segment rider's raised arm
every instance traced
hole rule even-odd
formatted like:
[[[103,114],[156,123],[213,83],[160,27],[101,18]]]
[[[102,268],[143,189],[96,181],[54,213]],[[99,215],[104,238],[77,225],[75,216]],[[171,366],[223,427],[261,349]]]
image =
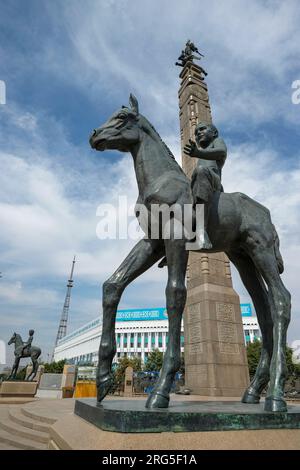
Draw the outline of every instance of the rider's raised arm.
[[[219,160],[223,161],[226,159],[227,155],[227,148],[225,143],[223,139],[221,138],[216,138],[213,143],[213,147],[211,147],[205,148],[200,150],[201,156],[200,158],[208,160]]]

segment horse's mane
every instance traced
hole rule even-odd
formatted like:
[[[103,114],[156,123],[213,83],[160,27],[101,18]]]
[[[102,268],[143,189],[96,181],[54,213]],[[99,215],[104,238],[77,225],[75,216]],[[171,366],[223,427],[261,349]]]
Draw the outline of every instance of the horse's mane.
[[[176,160],[172,152],[165,142],[163,140],[158,132],[153,125],[153,124],[150,123],[149,120],[142,116],[143,120],[147,125],[145,126],[143,122],[142,125],[142,126],[145,131],[145,132],[149,133],[149,129],[146,127],[149,126],[151,130],[155,132],[157,136],[163,145],[166,151],[167,151],[167,155],[173,160],[181,171],[182,172],[184,173],[183,170]]]

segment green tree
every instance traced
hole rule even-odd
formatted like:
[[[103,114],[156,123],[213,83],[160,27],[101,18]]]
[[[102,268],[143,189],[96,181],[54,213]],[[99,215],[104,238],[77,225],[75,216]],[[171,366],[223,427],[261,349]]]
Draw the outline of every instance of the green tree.
[[[21,381],[24,380],[25,380],[26,374],[26,372],[27,366],[24,367],[19,369],[16,375],[16,379]]]
[[[293,349],[289,347],[287,347],[286,350],[286,356],[287,366],[289,374],[295,378],[296,378],[300,377],[300,364],[298,364],[294,363],[292,357],[293,353]]]
[[[121,358],[120,359],[114,371],[114,384],[113,391],[120,390],[124,389],[125,372],[126,368],[130,366],[132,367],[134,372],[142,371],[141,370],[141,358],[139,357],[129,357],[125,356]]]
[[[16,375],[16,380],[20,380],[21,381],[25,380],[26,372],[26,370],[27,366],[19,368],[19,369]],[[7,379],[10,374],[10,372],[0,373],[0,383],[2,380],[5,381]]]
[[[185,368],[184,353],[182,353],[180,360],[181,358],[181,362],[180,367],[178,372],[184,375],[185,375]]]
[[[254,342],[247,345],[247,354],[249,370],[250,376],[253,377],[255,373],[256,369],[258,365],[261,351],[261,341],[255,340]],[[300,377],[300,365],[293,362],[292,358],[293,350],[287,346],[286,349],[286,360],[288,371],[288,375],[287,379]]]
[[[63,372],[63,369],[66,362],[66,360],[61,360],[57,362],[45,363],[44,365],[45,369],[44,370],[45,373],[58,373],[58,374]]]
[[[144,366],[144,371],[158,371],[162,368],[163,358],[163,353],[157,349],[154,349],[154,350],[150,352]]]
[[[261,350],[261,341],[257,340],[256,340],[252,343],[248,343],[246,350],[247,351],[247,355],[249,370],[250,377],[253,377],[256,371],[257,366],[259,361]]]

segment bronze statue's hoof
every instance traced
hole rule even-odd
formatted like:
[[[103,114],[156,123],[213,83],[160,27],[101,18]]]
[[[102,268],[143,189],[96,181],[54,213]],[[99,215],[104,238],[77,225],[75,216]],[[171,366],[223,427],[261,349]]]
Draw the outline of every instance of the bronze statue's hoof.
[[[266,397],[265,402],[264,410],[270,412],[287,412],[287,407],[286,403],[283,399],[271,397],[270,395],[270,397]]]
[[[251,404],[258,404],[260,400],[260,395],[252,393],[251,393],[246,390],[243,396],[241,401],[242,403]]]
[[[109,377],[108,378],[102,381],[99,381],[97,384],[97,402],[101,402],[109,392],[111,390],[113,382],[113,378]]]
[[[163,394],[159,392],[155,392],[149,396],[146,403],[145,407],[150,409],[161,408],[168,408],[169,402],[169,396],[163,395]]]

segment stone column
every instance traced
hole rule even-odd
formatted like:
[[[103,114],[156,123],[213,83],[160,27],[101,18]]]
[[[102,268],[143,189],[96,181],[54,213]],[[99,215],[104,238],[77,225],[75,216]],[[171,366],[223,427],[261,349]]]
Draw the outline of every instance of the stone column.
[[[228,259],[224,253],[204,254],[190,252],[187,274],[187,299],[184,318],[185,352],[185,375],[186,387],[190,388],[194,394],[213,396],[241,396],[249,383],[249,374],[244,339],[239,297],[232,286],[230,264]],[[197,160],[184,155],[183,148],[190,138],[194,140],[194,133],[197,123],[201,121],[212,122],[207,86],[202,77],[201,68],[189,61],[180,72],[181,83],[179,91],[179,108],[182,155],[182,164],[185,172],[190,178]]]

